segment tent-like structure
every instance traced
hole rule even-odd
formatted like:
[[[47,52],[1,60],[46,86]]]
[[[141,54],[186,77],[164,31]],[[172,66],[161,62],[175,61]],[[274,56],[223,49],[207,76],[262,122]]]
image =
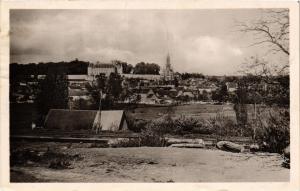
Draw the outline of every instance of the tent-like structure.
[[[48,113],[45,122],[45,128],[53,129],[68,130],[78,130],[83,129],[87,130],[92,129],[96,126],[96,123],[100,123],[101,131],[111,131],[128,130],[128,126],[125,115],[123,110],[113,110],[101,111],[101,113],[96,110],[77,110],[55,109],[51,109]],[[99,120],[99,116],[101,116],[101,120]]]

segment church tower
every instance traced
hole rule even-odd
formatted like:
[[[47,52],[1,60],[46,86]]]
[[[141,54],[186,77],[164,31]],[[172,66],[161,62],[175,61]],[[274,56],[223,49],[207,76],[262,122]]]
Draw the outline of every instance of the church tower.
[[[164,80],[166,81],[170,81],[174,80],[174,73],[171,66],[171,62],[169,52],[167,55],[166,64],[164,72]]]

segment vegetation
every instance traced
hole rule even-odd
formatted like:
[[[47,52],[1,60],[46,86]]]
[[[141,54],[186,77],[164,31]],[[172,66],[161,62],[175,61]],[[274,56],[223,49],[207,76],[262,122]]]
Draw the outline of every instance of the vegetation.
[[[14,74],[9,76],[12,76],[33,75],[45,75],[49,73],[49,71],[55,70],[59,70],[66,74],[66,75],[75,74],[85,74],[87,73],[87,69],[89,62],[81,61],[77,59],[74,60],[69,62],[61,61],[63,62],[53,62],[41,63],[43,62],[36,64],[37,63],[21,64],[14,63],[10,64],[10,74]]]
[[[141,63],[137,63],[134,68],[133,73],[136,74],[154,74],[158,75],[160,70],[160,66],[154,63],[149,63],[139,62]]]
[[[257,116],[255,120],[251,121],[248,123],[250,127],[253,131],[253,139],[258,142],[265,151],[281,153],[290,143],[290,115],[287,109],[273,107],[272,109],[259,111]]]
[[[289,78],[288,73],[289,63],[283,63],[283,65],[279,67],[271,64],[262,58],[254,57],[253,56],[245,61],[243,71],[246,76],[243,80],[243,84],[239,85],[241,91],[237,93],[237,99],[241,102],[252,102],[254,107],[254,116],[252,121],[248,121],[247,125],[251,127],[253,131],[253,138],[260,143],[260,145],[270,152],[280,152],[289,145],[290,141],[289,130],[290,121],[289,120],[289,111],[285,109],[289,107]],[[245,33],[253,34],[256,41],[250,46],[257,46],[261,44],[267,44],[269,48],[267,54],[271,52],[274,54],[281,54],[288,57],[289,55],[289,9],[283,9],[281,10],[265,11],[266,16],[258,20],[251,23],[240,23],[239,26],[241,31]],[[260,111],[256,106],[257,103],[269,106],[264,112]],[[237,115],[247,116],[247,111],[237,107]],[[241,117],[241,121],[245,124],[246,119]],[[277,111],[273,109],[278,107],[278,106],[282,108]]]
[[[96,82],[92,84],[87,84],[86,87],[88,91],[92,98],[92,104],[91,109],[99,109],[100,101],[101,99],[101,108],[104,109],[109,109],[113,107],[114,102],[120,98],[121,96],[125,97],[123,96],[125,95],[121,95],[122,91],[122,84],[121,86],[122,81],[121,76],[117,74],[113,73],[112,72],[108,79],[105,75],[100,75],[96,76]]]
[[[40,116],[39,115],[38,123],[42,123],[44,121],[45,117],[50,109],[64,109],[68,108],[68,82],[65,74],[60,71],[59,69],[55,69],[48,73],[45,79],[40,81],[36,101],[37,105],[37,109]]]
[[[185,80],[192,78],[200,78],[204,79],[205,77],[203,74],[199,73],[182,73],[181,75],[181,79],[184,80]]]

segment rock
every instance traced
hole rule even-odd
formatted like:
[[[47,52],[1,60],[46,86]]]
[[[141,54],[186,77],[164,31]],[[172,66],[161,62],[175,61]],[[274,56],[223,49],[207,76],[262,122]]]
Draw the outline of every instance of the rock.
[[[191,144],[203,144],[204,146],[204,142],[203,139],[184,139],[172,138],[168,138],[167,137],[166,142],[167,145],[180,144],[186,143]]]
[[[283,153],[284,157],[288,158],[289,160],[290,158],[290,145],[284,149]]]
[[[174,144],[170,145],[170,147],[183,148],[205,148],[204,142],[203,144],[197,143],[183,143],[181,144]]]
[[[229,141],[219,141],[216,146],[217,146],[218,149],[231,152],[243,152],[245,150],[244,146],[234,143],[233,143]]]
[[[158,164],[158,162],[154,161],[150,161],[146,164]]]
[[[260,148],[258,144],[251,144],[249,148],[250,151],[252,152],[256,152],[260,150]]]

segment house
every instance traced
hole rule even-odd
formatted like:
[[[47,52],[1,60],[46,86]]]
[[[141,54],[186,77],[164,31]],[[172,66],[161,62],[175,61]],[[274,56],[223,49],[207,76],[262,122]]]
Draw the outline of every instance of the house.
[[[123,110],[111,110],[103,111],[99,112],[98,110],[77,110],[55,109],[51,109],[46,117],[45,122],[45,128],[51,129],[66,130],[80,130],[82,129],[87,130],[91,130],[97,126],[101,127],[100,131],[123,131],[128,130],[128,124]],[[101,118],[101,120],[98,119]]]
[[[103,63],[97,62],[94,64],[95,63],[90,63],[88,67],[88,76],[92,76],[94,77],[98,75],[103,74],[108,77],[112,73],[117,73],[118,69],[116,64],[112,63]]]
[[[141,99],[140,98],[140,103],[145,104],[156,104],[160,102],[160,100],[157,95],[156,95],[152,89],[151,89],[146,93],[141,93],[139,94]]]
[[[177,97],[176,95],[177,98],[181,97],[194,98],[195,98],[195,96],[192,92],[188,91],[179,91]]]
[[[90,99],[90,96],[89,96],[87,91],[86,90],[76,89],[69,88],[68,91],[69,99],[73,100],[73,101],[81,99],[87,100]]]
[[[88,79],[88,76],[86,75],[67,75],[67,79],[69,83],[69,85],[78,84],[86,84]]]
[[[231,92],[235,92],[237,89],[238,88],[237,83],[232,82],[228,82],[226,83],[227,91],[231,93]]]

